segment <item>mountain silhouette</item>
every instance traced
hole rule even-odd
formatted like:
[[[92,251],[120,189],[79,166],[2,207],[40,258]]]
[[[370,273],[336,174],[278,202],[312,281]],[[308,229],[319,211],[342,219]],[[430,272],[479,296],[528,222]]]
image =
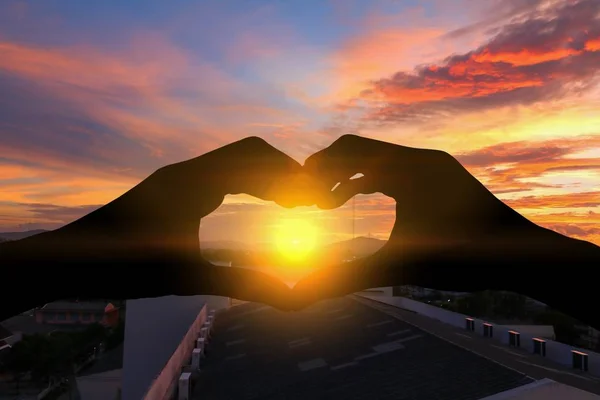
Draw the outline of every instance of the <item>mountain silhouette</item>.
[[[35,229],[37,230],[32,230],[20,232],[0,232],[0,242],[3,241],[7,241],[18,240],[35,235],[42,233],[47,232],[47,230],[41,229]]]
[[[315,249],[315,252],[321,254],[328,254],[343,258],[345,258],[352,252],[351,256],[362,257],[373,254],[383,247],[387,241],[369,237],[360,236],[353,239],[330,243]],[[237,241],[227,241],[202,241],[202,250],[220,250],[237,251],[260,252],[267,252],[274,251],[274,245],[271,243],[259,243],[252,245]]]
[[[387,241],[369,237],[360,236],[355,238],[330,244],[323,247],[322,251],[338,258],[348,258],[353,256],[358,258],[367,256],[373,254],[382,248]]]

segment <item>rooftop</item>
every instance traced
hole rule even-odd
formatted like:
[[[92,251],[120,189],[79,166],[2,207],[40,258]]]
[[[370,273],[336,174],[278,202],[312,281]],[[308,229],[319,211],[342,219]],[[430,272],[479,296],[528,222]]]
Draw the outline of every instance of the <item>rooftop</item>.
[[[478,399],[531,383],[535,379],[522,372],[505,366],[445,340],[351,297],[346,297],[322,302],[298,313],[286,313],[255,303],[246,303],[221,312],[216,319],[214,335],[201,374],[195,386],[193,398],[229,398],[254,400],[324,398],[362,399],[376,397],[382,399]]]
[[[399,308],[388,303],[400,298],[372,297],[368,298],[356,296],[356,299],[389,315],[404,321],[455,345],[501,364],[507,367],[520,372],[537,380],[548,379],[592,393],[600,395],[600,377],[580,371],[558,363],[547,357],[541,357],[522,348],[509,347],[496,340],[491,340],[475,332],[468,332],[462,327],[455,327],[450,324],[441,322],[425,315]],[[558,345],[568,348],[570,347],[553,342],[553,346]],[[570,351],[566,351],[570,360]]]
[[[14,333],[20,332],[27,335],[37,334],[38,333],[42,334],[46,334],[56,330],[56,327],[49,325],[37,323],[34,316],[30,315],[17,315],[6,320],[2,321],[2,325],[6,328]]]
[[[0,340],[7,338],[13,335],[13,334],[10,330],[6,328],[1,324],[0,325]]]
[[[110,306],[113,307],[111,303],[103,302],[93,302],[59,301],[55,301],[57,302],[48,303],[41,308],[46,311],[63,310],[74,310],[97,311],[105,311],[106,308]]]

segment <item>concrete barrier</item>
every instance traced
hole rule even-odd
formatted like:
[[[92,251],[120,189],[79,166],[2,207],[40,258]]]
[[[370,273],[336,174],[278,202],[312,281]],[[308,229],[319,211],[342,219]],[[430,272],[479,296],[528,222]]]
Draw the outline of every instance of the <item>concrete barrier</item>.
[[[535,339],[545,342],[545,357],[564,366],[580,369],[574,363],[579,363],[580,356],[587,358],[587,372],[596,376],[600,376],[600,354],[594,352],[560,343],[550,339],[540,338],[536,335],[518,329],[519,326],[496,325],[491,322],[447,310],[434,306],[403,297],[379,296],[371,296],[360,293],[359,296],[418,313],[462,329],[467,329],[467,319],[472,320],[475,333],[486,337],[484,324],[488,324],[487,332],[492,325],[493,336],[489,338],[510,346],[510,331],[519,332],[520,342],[520,347],[534,354]]]
[[[196,339],[199,337],[201,328],[205,323],[207,316],[207,307],[204,305],[183,339],[180,344],[159,374],[153,382],[143,398],[145,400],[166,400],[172,398],[179,384],[180,374],[181,368],[188,363],[196,344]]]

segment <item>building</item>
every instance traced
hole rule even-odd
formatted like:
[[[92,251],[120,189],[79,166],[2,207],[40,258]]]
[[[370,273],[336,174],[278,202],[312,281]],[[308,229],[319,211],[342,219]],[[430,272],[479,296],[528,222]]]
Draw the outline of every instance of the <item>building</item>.
[[[33,311],[32,311],[31,315],[17,315],[1,322],[1,324],[15,335],[18,335],[19,339],[24,335],[44,334],[48,334],[56,330],[56,326],[37,323]]]
[[[119,309],[111,303],[101,302],[58,301],[47,304],[41,308],[34,310],[36,323],[42,324],[75,326],[86,325],[97,323],[107,326],[114,326],[118,324],[119,318]]]
[[[600,355],[581,351],[543,337],[553,336],[552,331],[529,331],[529,327],[492,324],[413,300],[383,294],[376,290],[351,296],[322,301],[298,312],[282,312],[262,304],[247,302],[218,311],[205,356],[200,361],[200,371],[194,370],[189,359],[182,359],[179,365],[165,365],[163,373],[179,374],[179,393],[173,399],[229,398],[254,400],[322,398],[467,399],[491,400],[510,399],[600,399]],[[148,360],[149,354],[138,353],[139,363]],[[531,340],[544,343],[539,353]],[[168,383],[156,380],[153,386],[166,387]],[[464,328],[469,319],[475,329]],[[140,398],[136,396],[123,396],[124,400]],[[147,394],[145,400],[157,398]]]
[[[226,307],[229,299],[210,296],[166,296],[155,298],[147,298],[128,300],[126,304],[127,312],[125,319],[125,334],[122,379],[122,399],[127,400],[136,400],[143,399],[144,395],[158,378],[170,359],[177,351],[183,339],[205,305],[216,303],[213,307]]]

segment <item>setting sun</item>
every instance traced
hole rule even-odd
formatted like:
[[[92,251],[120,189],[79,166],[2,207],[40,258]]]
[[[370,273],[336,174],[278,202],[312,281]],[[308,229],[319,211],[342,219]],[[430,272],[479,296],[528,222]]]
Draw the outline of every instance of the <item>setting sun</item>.
[[[308,221],[300,219],[286,219],[277,224],[275,232],[274,241],[281,255],[291,261],[301,260],[307,257],[314,249],[317,241],[318,231],[316,227]]]

